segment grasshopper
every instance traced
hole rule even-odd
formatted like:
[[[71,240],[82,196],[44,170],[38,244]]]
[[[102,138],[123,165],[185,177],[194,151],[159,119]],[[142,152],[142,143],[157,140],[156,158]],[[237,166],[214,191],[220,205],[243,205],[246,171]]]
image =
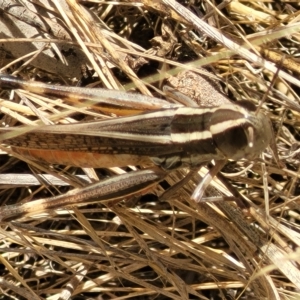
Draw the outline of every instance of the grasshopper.
[[[151,180],[147,177],[142,183],[142,189],[163,179],[166,173],[177,168],[186,168],[195,169],[212,160],[224,162],[228,160],[254,159],[269,145],[273,137],[272,126],[268,117],[262,112],[255,112],[255,107],[249,103],[233,104],[226,104],[216,107],[182,107],[157,98],[102,89],[93,89],[74,87],[61,87],[48,85],[41,83],[23,81],[7,75],[0,75],[0,88],[23,89],[37,93],[72,100],[76,99],[81,102],[85,99],[97,100],[101,98],[101,109],[107,112],[116,111],[123,116],[97,121],[63,125],[45,125],[29,127],[16,134],[15,128],[7,128],[1,129],[2,143],[10,146],[13,152],[31,160],[55,164],[73,165],[79,167],[121,167],[129,165],[153,165],[159,168],[151,169]],[[126,195],[127,188],[117,187],[117,179],[104,183],[112,186],[114,198],[120,198]],[[127,182],[134,182],[136,178],[141,178],[141,171],[137,171],[135,177],[131,175]],[[121,175],[120,180],[126,179],[126,175]],[[194,198],[199,201],[199,192]]]

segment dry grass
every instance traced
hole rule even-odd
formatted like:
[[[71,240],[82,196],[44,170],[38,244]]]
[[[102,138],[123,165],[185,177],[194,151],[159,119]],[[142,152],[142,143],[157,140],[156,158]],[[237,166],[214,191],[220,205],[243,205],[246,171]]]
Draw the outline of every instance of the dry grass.
[[[167,201],[158,201],[157,196],[184,177],[184,170],[171,173],[167,180],[143,197],[134,197],[117,203],[105,202],[62,208],[31,216],[2,221],[0,231],[2,263],[0,285],[3,294],[0,299],[300,299],[299,244],[299,157],[298,153],[299,125],[299,47],[299,3],[245,2],[234,1],[217,5],[209,2],[181,3],[190,10],[182,11],[179,6],[171,8],[173,1],[134,1],[123,2],[83,1],[70,1],[42,1],[34,6],[27,1],[28,11],[21,6],[5,7],[5,1],[0,1],[1,72],[53,84],[76,85],[81,77],[80,66],[86,64],[95,71],[96,85],[111,89],[135,90],[140,93],[161,97],[166,78],[177,86],[182,77],[171,77],[186,69],[200,74],[199,66],[206,66],[222,84],[222,88],[234,100],[248,100],[261,107],[271,119],[275,127],[278,152],[283,167],[277,166],[271,151],[267,149],[263,156],[264,160],[231,162],[225,167],[223,176],[213,182],[212,196],[238,197],[247,203],[248,208],[242,211],[232,202],[222,201],[196,205],[189,197],[199,179],[199,174]],[[1,154],[1,202],[3,206],[40,199],[66,193],[72,186],[79,188],[87,183],[77,176],[84,173],[80,168],[25,163],[15,156]],[[4,126],[34,125],[52,121],[64,123],[103,117],[100,111],[19,90],[10,100],[8,91],[1,91],[1,119]],[[115,169],[83,170],[91,180],[97,180],[125,172]],[[209,102],[213,92],[201,94],[201,83],[192,81],[196,88],[186,81],[184,88],[197,102],[199,95]],[[35,183],[32,174],[46,174]]]

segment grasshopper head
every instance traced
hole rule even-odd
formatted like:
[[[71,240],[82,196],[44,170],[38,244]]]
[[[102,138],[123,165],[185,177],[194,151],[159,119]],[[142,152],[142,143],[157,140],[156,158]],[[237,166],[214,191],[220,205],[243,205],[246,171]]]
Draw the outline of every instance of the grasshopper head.
[[[223,105],[216,110],[211,117],[210,126],[210,131],[213,137],[214,142],[218,149],[229,159],[237,160],[242,158],[253,159],[259,155],[270,143],[273,137],[273,132],[271,123],[268,117],[261,112],[257,113],[254,112],[237,105]]]

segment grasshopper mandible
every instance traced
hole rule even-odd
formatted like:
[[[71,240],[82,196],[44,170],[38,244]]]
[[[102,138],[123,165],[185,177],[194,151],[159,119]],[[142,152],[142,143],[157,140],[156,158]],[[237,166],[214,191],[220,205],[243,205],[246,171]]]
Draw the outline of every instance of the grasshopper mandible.
[[[32,160],[36,160],[54,164],[62,164],[83,167],[110,167],[119,166],[153,164],[166,171],[186,167],[193,169],[198,167],[205,162],[213,161],[238,160],[242,158],[253,159],[259,155],[270,143],[273,135],[272,126],[268,117],[263,112],[257,112],[249,103],[235,104],[225,104],[218,107],[183,107],[171,104],[161,99],[115,91],[110,91],[103,89],[72,88],[53,86],[40,83],[23,81],[7,75],[0,75],[0,87],[4,88],[19,89],[65,98],[75,98],[80,101],[85,98],[94,99],[101,97],[104,101],[101,109],[105,111],[116,111],[125,116],[103,120],[83,123],[62,125],[44,125],[37,127],[27,128],[25,132],[19,135],[9,137],[9,133],[16,129],[6,128],[2,129],[2,143],[11,146],[12,151]],[[159,173],[155,181],[162,180],[164,176]]]

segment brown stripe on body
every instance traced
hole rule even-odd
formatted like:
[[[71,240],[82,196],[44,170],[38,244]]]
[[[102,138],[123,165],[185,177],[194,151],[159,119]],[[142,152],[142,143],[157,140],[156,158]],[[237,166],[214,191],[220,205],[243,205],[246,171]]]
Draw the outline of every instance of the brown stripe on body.
[[[20,136],[7,140],[3,141],[3,143],[17,148],[39,149],[50,150],[55,150],[75,152],[86,152],[108,154],[130,154],[150,156],[155,156],[172,153],[177,150],[181,151],[182,146],[178,145],[166,144],[168,145],[139,141],[132,141],[121,139],[93,136],[88,136],[77,134],[54,134],[50,132],[47,134],[35,132],[27,133]]]
[[[12,151],[22,156],[27,159],[35,161],[53,164],[69,165],[77,167],[96,168],[124,167],[130,165],[152,165],[152,162],[148,156],[141,156],[124,154],[120,155],[106,154],[97,153],[79,152],[62,151],[56,150],[34,149],[18,148],[12,147]]]
[[[214,112],[213,117],[210,121],[209,126],[212,126],[217,124],[221,124],[227,121],[232,121],[232,126],[235,126],[237,120],[241,120],[241,119],[245,120],[247,117],[247,115],[245,115],[246,110],[242,108],[238,109],[240,107],[236,106],[232,106],[232,108],[220,108]],[[224,131],[226,128],[223,127]]]
[[[178,109],[172,121],[172,133],[187,133],[198,132],[202,131],[209,130],[209,124],[212,114],[212,110],[207,108],[182,108]]]
[[[115,133],[119,132],[120,134],[125,133],[140,136],[141,141],[144,136],[169,136],[171,132],[171,127],[176,109],[172,109],[162,110],[144,113],[133,116],[123,117],[113,121],[108,120],[92,123],[91,125],[95,131],[110,132],[110,131]]]

